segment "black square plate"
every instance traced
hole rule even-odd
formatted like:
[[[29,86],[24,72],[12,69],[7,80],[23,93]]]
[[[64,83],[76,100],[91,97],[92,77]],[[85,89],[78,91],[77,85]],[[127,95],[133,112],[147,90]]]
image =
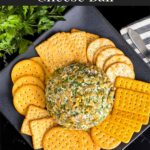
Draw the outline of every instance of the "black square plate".
[[[35,51],[35,46],[37,45],[50,36],[55,33],[59,31],[70,31],[71,28],[76,28],[94,33],[100,35],[100,36],[109,38],[113,41],[114,41],[118,48],[119,48],[133,61],[135,69],[136,75],[136,79],[142,80],[145,81],[150,82],[150,70],[149,68],[139,57],[132,49],[124,40],[122,37],[113,27],[102,15],[95,7],[85,6],[76,6],[71,9],[65,16],[66,21],[61,21],[57,22],[53,28],[42,35],[32,44],[24,54],[20,55],[11,62],[5,69],[0,72],[0,110],[2,114],[6,117],[19,133],[22,124],[23,118],[20,114],[18,114],[13,105],[13,100],[11,92],[12,88],[12,84],[11,77],[10,78],[12,68],[16,62],[20,61],[20,60],[32,57],[38,55]],[[122,144],[118,147],[115,149],[118,150],[124,149],[133,141],[143,132],[150,126],[150,124],[148,125],[143,127],[140,133],[134,134],[134,135],[130,143],[126,144]],[[25,140],[27,141],[30,146],[32,146],[31,138],[28,136],[22,135]]]

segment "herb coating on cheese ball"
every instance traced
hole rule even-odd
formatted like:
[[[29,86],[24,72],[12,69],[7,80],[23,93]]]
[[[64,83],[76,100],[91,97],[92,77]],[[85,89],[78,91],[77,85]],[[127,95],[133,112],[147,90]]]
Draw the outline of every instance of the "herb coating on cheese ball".
[[[50,78],[47,83],[46,89],[46,93],[47,109],[51,116],[55,118],[57,123],[67,128],[72,129],[86,130],[92,127],[97,125],[107,117],[111,110],[113,105],[114,99],[114,91],[112,83],[109,80],[106,75],[101,72],[96,66],[84,65],[76,63],[67,66],[56,70]]]

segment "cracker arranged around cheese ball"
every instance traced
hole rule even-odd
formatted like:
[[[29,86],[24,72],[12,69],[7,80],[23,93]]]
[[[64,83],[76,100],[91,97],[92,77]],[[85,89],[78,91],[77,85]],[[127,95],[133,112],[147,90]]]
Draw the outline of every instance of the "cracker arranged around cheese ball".
[[[109,150],[112,149],[116,148],[116,147],[122,142],[113,137],[108,134],[107,134],[100,130],[100,128],[97,128],[95,127],[91,129],[91,135],[92,139],[96,145],[100,146],[101,148]]]
[[[30,128],[32,134],[32,138],[33,144],[34,149],[39,149],[43,148],[42,141],[43,138],[46,131],[50,129],[51,129],[56,126],[55,121],[54,122],[53,118],[49,118],[51,117],[47,118],[44,118],[32,120],[29,122]]]
[[[86,36],[87,46],[92,42],[100,37],[97,35],[92,33],[86,32]],[[80,32],[81,30],[73,28],[72,30],[71,28],[71,33],[76,32]]]
[[[42,57],[33,57],[29,59],[32,60],[38,63],[39,63],[39,65],[43,68],[45,75],[45,83],[46,83],[51,73],[48,68],[44,63],[41,58]]]
[[[87,132],[83,131],[73,130],[69,130],[65,128],[59,127],[54,127],[46,132],[43,139],[43,146],[44,150],[77,150],[96,150],[98,149],[96,145],[95,146],[90,136]]]
[[[106,61],[103,68],[104,71],[111,65],[115,63],[119,63],[120,62],[124,63],[128,65],[134,69],[133,65],[130,59],[126,56],[118,54],[119,55],[115,55],[111,57],[107,60]]]
[[[77,137],[79,137],[78,133],[74,130],[68,130],[64,128],[58,127],[56,127],[51,129],[46,132],[43,138],[43,146],[44,150],[81,150],[82,148],[79,142],[79,138]]]
[[[14,96],[13,101],[14,105],[16,109],[20,114],[25,115],[27,111],[28,106],[32,104],[40,107],[43,108],[45,107],[45,96],[43,91],[40,87],[33,85],[25,85],[23,86],[17,90]]]
[[[12,90],[12,94],[14,95],[17,90],[18,89],[24,85],[34,85],[39,87],[44,91],[45,90],[45,86],[41,80],[40,79],[33,76],[24,76],[20,78],[14,83]]]
[[[74,129],[88,129],[98,124],[105,119],[112,109],[114,98],[113,96],[114,92],[112,84],[106,76],[102,73],[100,71],[96,66],[90,66],[79,64],[72,64],[66,67],[58,69],[51,77],[47,83],[46,90],[46,94],[47,108],[51,116],[55,118],[57,123],[67,128]]]
[[[97,58],[100,52],[101,52],[109,48],[113,48],[113,46],[109,45],[105,46],[103,46],[98,49],[94,54],[93,59],[93,64],[96,64]]]
[[[114,83],[116,79],[116,77],[120,76],[121,77],[127,77],[133,79],[135,78],[135,74],[133,68],[128,65],[124,63],[117,63],[113,64],[109,67],[108,67],[106,71],[106,75],[108,76],[112,83]]]
[[[106,38],[101,38],[97,39],[89,44],[89,45],[87,49],[87,57],[89,62],[92,63],[93,63],[93,59],[95,52],[99,49],[104,46],[111,46],[115,47],[115,44],[110,40]]]
[[[44,81],[45,76],[44,73],[43,69],[42,68],[39,64],[34,61],[30,60],[23,60],[19,62],[13,67],[11,74],[11,76],[13,83],[21,77],[26,76],[33,76],[38,78],[42,81]]]
[[[119,54],[123,54],[123,52],[117,48],[116,48],[110,47],[112,48],[107,48],[100,52],[98,55],[96,59],[96,66],[103,70],[104,65],[106,61],[106,60],[115,55]]]
[[[29,105],[27,109],[26,115],[24,120],[22,124],[21,131],[21,133],[28,135],[32,136],[31,135],[31,133],[30,129],[29,124],[31,120],[39,119],[47,117],[49,117],[49,114],[47,110],[34,105]]]

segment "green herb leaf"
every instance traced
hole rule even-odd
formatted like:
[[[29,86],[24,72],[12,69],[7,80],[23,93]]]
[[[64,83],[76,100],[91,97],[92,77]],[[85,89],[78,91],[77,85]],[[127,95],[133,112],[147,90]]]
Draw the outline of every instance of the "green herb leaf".
[[[24,53],[32,42],[31,43],[30,39],[33,39],[34,35],[36,35],[42,32],[51,28],[57,20],[64,20],[63,17],[63,13],[66,8],[67,7],[61,6],[0,6],[0,57],[2,58],[6,58],[7,53],[8,54],[10,55],[18,51],[20,53]]]
[[[19,44],[19,54],[21,54],[25,52],[30,44],[33,43],[31,41],[24,39],[22,39]]]
[[[50,20],[46,17],[42,17],[39,21],[38,28],[38,33],[42,32],[43,30],[47,30],[47,29],[52,27],[54,25],[54,21]]]
[[[24,17],[26,17],[29,10],[29,6],[23,6],[23,13]]]

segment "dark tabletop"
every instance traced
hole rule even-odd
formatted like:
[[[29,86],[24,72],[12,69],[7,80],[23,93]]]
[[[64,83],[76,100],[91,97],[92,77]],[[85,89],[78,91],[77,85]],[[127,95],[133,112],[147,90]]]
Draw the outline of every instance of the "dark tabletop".
[[[97,7],[101,12],[118,31],[123,27],[130,23],[134,21],[150,15],[150,7],[108,7],[105,6],[101,7]],[[19,134],[14,129],[4,117],[0,114],[0,150],[31,150],[31,148],[24,142]],[[127,150],[150,150],[150,129],[148,129],[145,133],[140,136],[136,141],[127,148]],[[0,61],[0,70],[3,66],[3,65]],[[13,59],[14,55],[11,59],[9,60]]]

